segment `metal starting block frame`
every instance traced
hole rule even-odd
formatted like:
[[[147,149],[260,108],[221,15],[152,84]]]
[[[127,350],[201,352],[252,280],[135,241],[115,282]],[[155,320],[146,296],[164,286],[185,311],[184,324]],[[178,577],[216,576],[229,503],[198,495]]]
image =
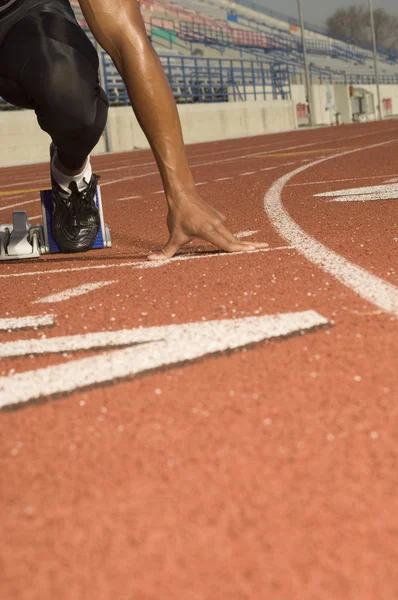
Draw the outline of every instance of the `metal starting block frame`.
[[[8,225],[0,225],[0,261],[7,260],[15,260],[35,258],[39,258],[41,254],[60,253],[61,251],[52,236],[52,219],[53,205],[52,190],[44,190],[40,192],[42,213],[43,225],[30,225],[26,211],[13,211],[13,223]],[[109,228],[104,222],[100,186],[97,186],[95,200],[99,212],[101,225],[92,249],[110,248],[112,246]]]

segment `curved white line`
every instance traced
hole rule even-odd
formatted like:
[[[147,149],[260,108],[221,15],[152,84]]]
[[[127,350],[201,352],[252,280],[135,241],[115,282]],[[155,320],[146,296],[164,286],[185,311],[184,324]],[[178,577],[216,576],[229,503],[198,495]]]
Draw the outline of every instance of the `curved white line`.
[[[389,141],[347,151],[320,159],[300,167],[283,176],[274,183],[264,197],[264,208],[271,222],[280,235],[286,240],[293,245],[295,249],[313,263],[320,267],[363,298],[388,313],[398,316],[398,288],[382,279],[375,276],[364,269],[351,263],[316,240],[304,231],[291,217],[282,204],[282,192],[288,181],[298,174],[309,168],[332,159],[353,153],[389,144],[397,140]]]

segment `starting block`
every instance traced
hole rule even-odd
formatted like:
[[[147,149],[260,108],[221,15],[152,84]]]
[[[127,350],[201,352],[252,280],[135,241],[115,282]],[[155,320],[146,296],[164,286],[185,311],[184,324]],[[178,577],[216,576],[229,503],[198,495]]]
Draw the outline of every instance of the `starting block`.
[[[40,192],[43,225],[30,225],[26,211],[13,211],[13,223],[8,225],[0,225],[0,261],[7,260],[14,260],[34,258],[39,258],[42,254],[59,253],[61,251],[52,236],[52,217],[53,207],[52,190],[45,190]],[[97,186],[95,200],[99,212],[101,225],[92,249],[110,248],[112,246],[109,228],[104,222],[100,186]]]

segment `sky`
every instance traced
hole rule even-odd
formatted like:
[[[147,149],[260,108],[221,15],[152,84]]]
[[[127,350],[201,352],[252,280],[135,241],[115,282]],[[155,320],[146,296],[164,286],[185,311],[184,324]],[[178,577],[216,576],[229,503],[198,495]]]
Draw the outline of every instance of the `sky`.
[[[302,10],[306,21],[319,25],[324,25],[325,19],[333,13],[338,8],[346,7],[351,4],[368,6],[368,0],[333,0],[301,0]],[[278,0],[278,3],[273,0],[254,0],[255,3],[271,9],[277,10],[289,16],[297,17],[297,0]],[[398,16],[398,0],[373,0],[373,5],[374,9],[383,8],[385,11]]]

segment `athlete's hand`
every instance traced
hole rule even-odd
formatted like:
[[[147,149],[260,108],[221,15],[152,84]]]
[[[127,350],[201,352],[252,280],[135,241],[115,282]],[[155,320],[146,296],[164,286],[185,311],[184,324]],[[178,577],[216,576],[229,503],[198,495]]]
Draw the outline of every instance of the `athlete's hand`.
[[[199,238],[209,242],[223,251],[230,252],[246,251],[268,247],[268,243],[250,242],[243,242],[236,238],[225,225],[225,217],[202,199],[199,195],[195,194],[193,198],[183,202],[169,205],[169,210],[167,221],[170,236],[166,245],[159,251],[149,253],[148,260],[159,260],[172,257],[186,244],[194,238]]]

